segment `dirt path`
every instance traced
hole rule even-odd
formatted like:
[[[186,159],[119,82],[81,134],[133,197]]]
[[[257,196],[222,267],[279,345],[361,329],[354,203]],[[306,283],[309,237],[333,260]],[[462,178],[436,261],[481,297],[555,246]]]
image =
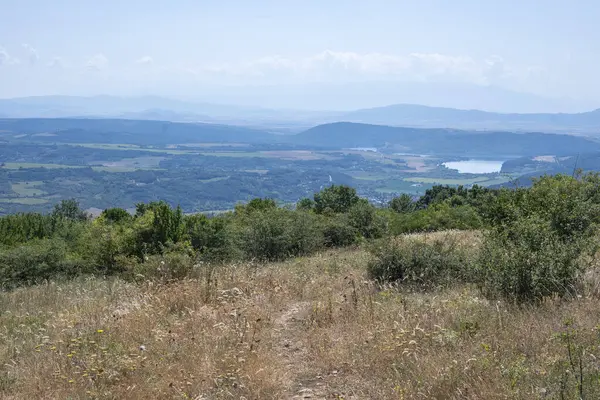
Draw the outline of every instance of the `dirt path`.
[[[299,302],[293,304],[279,313],[274,320],[274,336],[275,343],[274,350],[276,351],[278,358],[282,360],[283,366],[287,376],[289,376],[291,381],[290,387],[284,398],[287,399],[327,399],[326,388],[326,383],[316,377],[312,379],[306,379],[306,371],[311,369],[306,367],[311,362],[308,355],[308,349],[302,339],[304,333],[303,324],[309,313],[310,307],[310,302]]]

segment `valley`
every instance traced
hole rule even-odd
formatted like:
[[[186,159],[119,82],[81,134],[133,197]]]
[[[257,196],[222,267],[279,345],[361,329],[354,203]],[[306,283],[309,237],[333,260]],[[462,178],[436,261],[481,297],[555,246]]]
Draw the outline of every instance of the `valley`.
[[[449,129],[420,129],[349,123],[337,123],[320,125],[295,134],[284,135],[239,126],[114,119],[5,119],[0,121],[0,214],[30,211],[47,211],[59,200],[74,198],[86,209],[102,209],[116,207],[132,209],[136,203],[163,200],[174,206],[181,205],[185,212],[201,212],[232,209],[236,204],[257,197],[271,197],[281,204],[290,204],[331,184],[348,184],[373,203],[383,204],[402,192],[417,197],[435,185],[492,186],[505,185],[524,176],[542,175],[545,171],[564,172],[574,168],[576,154],[584,152],[585,156],[578,158],[581,168],[596,169],[594,152],[600,153],[600,142],[590,138],[555,134],[465,131]]]

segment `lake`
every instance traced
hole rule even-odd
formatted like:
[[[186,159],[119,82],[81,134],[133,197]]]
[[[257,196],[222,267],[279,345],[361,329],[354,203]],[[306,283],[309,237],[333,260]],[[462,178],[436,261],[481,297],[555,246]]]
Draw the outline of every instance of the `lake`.
[[[459,173],[470,173],[474,174],[495,173],[500,172],[502,167],[503,161],[477,160],[469,160],[465,161],[460,161],[446,162],[442,164],[449,169],[458,170]]]

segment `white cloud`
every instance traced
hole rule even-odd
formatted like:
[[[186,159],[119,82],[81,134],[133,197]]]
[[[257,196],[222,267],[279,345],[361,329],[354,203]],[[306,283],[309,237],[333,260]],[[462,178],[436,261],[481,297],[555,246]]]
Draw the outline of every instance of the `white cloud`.
[[[5,65],[15,65],[20,63],[20,60],[16,58],[11,56],[7,51],[6,49],[0,46],[0,66]]]
[[[27,58],[28,58],[30,64],[33,65],[37,64],[40,58],[38,53],[37,50],[30,45],[28,44],[22,44],[22,46],[25,50],[27,54]]]
[[[88,69],[99,70],[105,69],[108,65],[108,61],[107,57],[103,54],[99,53],[93,56],[87,61],[86,66]]]
[[[480,84],[493,84],[516,78],[529,69],[529,67],[521,69],[509,66],[501,56],[491,56],[486,59],[475,59],[471,57],[430,53],[414,53],[403,55],[376,53],[366,53],[344,52],[329,50],[302,58],[292,58],[275,55],[235,64],[224,64],[201,67],[195,70],[200,74],[219,75],[234,77],[256,77],[277,81],[312,81],[317,80],[338,81],[378,79],[390,79],[408,81],[433,81],[466,82]]]
[[[135,64],[142,65],[150,65],[154,63],[154,61],[152,57],[148,56],[143,56],[135,61]]]

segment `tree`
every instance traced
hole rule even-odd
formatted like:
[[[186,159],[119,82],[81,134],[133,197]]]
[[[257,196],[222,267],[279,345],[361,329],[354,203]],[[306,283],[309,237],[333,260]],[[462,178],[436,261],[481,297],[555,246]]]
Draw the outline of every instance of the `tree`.
[[[350,208],[358,203],[360,199],[355,189],[345,185],[332,185],[315,194],[314,196],[315,210],[318,213],[322,213],[328,210],[335,213],[346,213]]]
[[[401,196],[393,198],[389,203],[389,207],[394,211],[400,213],[406,213],[414,211],[416,207],[413,201],[411,196],[407,194],[402,194]]]
[[[360,201],[349,209],[347,216],[350,225],[358,231],[363,237],[367,239],[380,238],[385,232],[386,228],[385,221],[377,212],[376,208],[372,205],[365,201]]]
[[[80,209],[79,204],[74,198],[69,200],[62,200],[59,204],[55,205],[52,215],[57,218],[63,218],[68,220],[79,221],[84,221],[88,219],[88,215],[84,211]]]
[[[308,198],[303,198],[297,202],[296,209],[299,210],[307,211],[311,210],[315,207],[315,203],[312,199]]]
[[[118,223],[129,220],[131,216],[125,209],[119,208],[111,208],[103,211],[102,215],[107,221],[111,222]]]

